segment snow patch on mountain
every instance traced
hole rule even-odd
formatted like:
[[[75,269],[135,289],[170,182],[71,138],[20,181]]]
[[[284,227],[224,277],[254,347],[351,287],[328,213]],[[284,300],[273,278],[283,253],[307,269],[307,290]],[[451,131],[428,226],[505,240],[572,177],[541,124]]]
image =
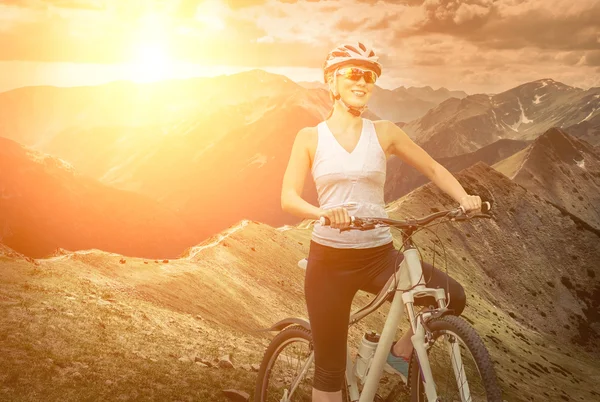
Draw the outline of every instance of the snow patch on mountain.
[[[579,161],[575,160],[576,163],[578,167],[583,168],[581,169],[586,170],[585,165],[585,159],[583,159]]]
[[[498,123],[497,115],[496,114],[494,109],[492,109],[493,119],[494,117],[494,123],[497,129],[502,130],[502,128]]]
[[[534,104],[540,104],[541,102],[541,98],[542,98],[547,95],[547,93],[540,96],[541,95],[535,95],[535,99],[533,101]]]
[[[516,132],[519,132],[519,129],[522,124],[526,124],[533,123],[533,120],[531,120],[526,116],[521,102],[519,98],[517,98],[518,103],[521,111],[521,114],[518,121],[511,125],[505,123],[507,127]]]
[[[529,119],[525,116],[525,115],[523,107],[521,102],[519,98],[517,98],[521,112],[521,116],[520,120],[522,124],[526,124],[531,123],[534,121]]]
[[[597,109],[595,107],[586,117],[577,123],[578,124],[583,122],[586,121],[591,118],[591,116],[595,113]]]

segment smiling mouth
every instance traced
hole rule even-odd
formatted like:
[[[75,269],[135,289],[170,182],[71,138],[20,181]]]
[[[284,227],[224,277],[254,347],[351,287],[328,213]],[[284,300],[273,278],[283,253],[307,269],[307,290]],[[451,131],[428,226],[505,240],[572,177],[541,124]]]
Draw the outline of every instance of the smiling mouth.
[[[366,95],[366,92],[358,90],[354,90],[351,92],[355,95],[360,97]]]

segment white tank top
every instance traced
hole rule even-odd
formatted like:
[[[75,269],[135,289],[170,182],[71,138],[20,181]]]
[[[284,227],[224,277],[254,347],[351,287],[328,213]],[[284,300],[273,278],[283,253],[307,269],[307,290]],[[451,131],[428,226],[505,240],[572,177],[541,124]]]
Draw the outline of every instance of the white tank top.
[[[385,211],[384,188],[386,176],[386,156],[379,143],[373,122],[363,118],[360,138],[354,150],[350,153],[343,148],[329,129],[325,121],[318,124],[318,141],[311,173],[315,182],[319,204],[322,209],[345,206],[349,214],[359,217],[389,217]],[[312,240],[323,245],[338,248],[367,248],[380,246],[393,241],[389,227],[365,231],[352,230],[341,232],[337,229],[321,225],[317,222],[313,228]]]

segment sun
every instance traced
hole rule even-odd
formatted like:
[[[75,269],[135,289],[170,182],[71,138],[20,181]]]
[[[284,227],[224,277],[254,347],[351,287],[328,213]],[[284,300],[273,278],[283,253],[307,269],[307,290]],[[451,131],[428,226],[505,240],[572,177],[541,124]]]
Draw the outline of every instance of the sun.
[[[169,78],[173,72],[173,61],[170,55],[166,44],[158,41],[152,42],[143,42],[136,45],[133,50],[132,60],[130,64],[130,72],[133,80],[139,82],[148,82],[161,80]]]
[[[174,71],[174,61],[170,53],[169,45],[171,20],[166,15],[156,12],[150,12],[140,17],[134,27],[130,58],[127,64],[129,75],[133,81],[140,82],[147,82],[163,80],[171,77]]]

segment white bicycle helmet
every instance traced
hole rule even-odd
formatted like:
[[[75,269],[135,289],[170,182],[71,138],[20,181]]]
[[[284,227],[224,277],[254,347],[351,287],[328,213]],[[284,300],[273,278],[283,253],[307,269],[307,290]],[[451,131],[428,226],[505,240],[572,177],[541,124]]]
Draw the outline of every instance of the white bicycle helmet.
[[[381,65],[378,61],[378,57],[372,49],[360,42],[355,42],[357,43],[342,44],[330,51],[325,62],[323,67],[325,82],[326,80],[327,73],[346,64],[361,64],[373,69],[378,76],[381,76],[382,69]]]

